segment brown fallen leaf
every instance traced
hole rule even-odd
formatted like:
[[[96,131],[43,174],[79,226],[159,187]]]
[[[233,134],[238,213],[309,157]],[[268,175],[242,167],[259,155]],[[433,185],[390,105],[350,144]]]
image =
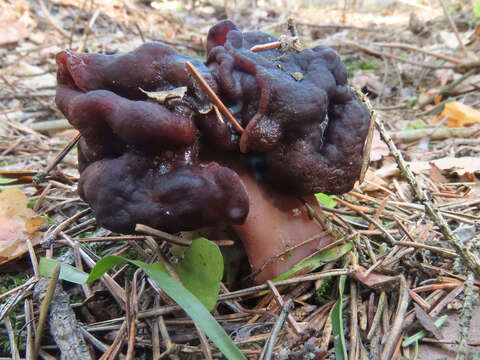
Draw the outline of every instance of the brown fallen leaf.
[[[370,161],[377,161],[390,154],[390,152],[387,145],[381,139],[379,132],[375,129],[374,131],[370,153]]]
[[[356,270],[358,270],[354,274],[355,279],[359,281],[366,286],[374,289],[386,291],[391,290],[395,286],[398,281],[398,277],[394,276],[390,276],[386,275],[373,271],[368,274],[368,276],[365,276],[366,269],[362,266],[358,266]]]
[[[31,33],[32,21],[27,11],[23,16],[17,19],[13,19],[9,16],[5,15],[0,17],[0,46],[8,44],[12,44],[17,42],[28,36]]]
[[[17,188],[9,188],[0,193],[0,264],[4,263],[23,255],[28,251],[27,242],[29,238],[34,246],[39,243],[43,233],[37,232],[38,228],[45,223],[46,219],[36,214],[32,209],[28,208],[28,199],[26,195]]]
[[[461,176],[467,173],[480,173],[480,158],[476,157],[471,157],[467,156],[465,157],[446,157],[430,161],[413,161],[408,163],[412,171],[418,174],[424,171],[427,171],[431,168],[432,164],[446,174],[455,174]]]
[[[352,83],[359,87],[360,89],[365,90],[378,96],[381,94],[388,97],[392,94],[390,88],[385,88],[382,83],[377,76],[373,71],[363,70],[356,71],[352,80]]]
[[[422,309],[418,304],[414,303],[416,317],[424,329],[428,331],[434,335],[436,339],[440,340],[443,338],[442,334],[439,329],[435,326],[434,321],[431,316]]]
[[[434,118],[434,122],[439,122],[446,118],[446,125],[449,127],[461,127],[468,126],[472,125],[476,123],[480,123],[480,111],[459,102],[456,101],[445,104],[444,108],[440,114]]]

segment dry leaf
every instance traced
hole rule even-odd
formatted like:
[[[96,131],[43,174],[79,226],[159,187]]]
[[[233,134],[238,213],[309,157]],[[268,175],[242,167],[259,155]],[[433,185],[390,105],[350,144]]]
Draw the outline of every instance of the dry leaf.
[[[30,239],[33,245],[38,244],[43,234],[37,232],[39,227],[45,223],[45,218],[38,216],[32,209],[28,208],[28,199],[26,195],[17,188],[7,189],[0,193],[0,264],[7,262],[22,255],[28,251],[26,240]]]
[[[430,333],[434,335],[436,339],[440,339],[439,340],[443,338],[442,334],[439,329],[435,326],[433,318],[422,309],[418,304],[414,303],[415,313],[418,320],[425,330],[429,331]]]
[[[15,43],[24,38],[30,33],[28,17],[23,16],[19,19],[15,20],[11,20],[5,19],[0,18],[0,46],[7,44]]]
[[[380,160],[383,156],[387,156],[390,152],[387,145],[386,145],[384,141],[382,141],[379,132],[375,129],[374,132],[371,149],[370,152],[370,161],[376,161]]]
[[[361,89],[365,89],[369,92],[378,95],[382,94],[382,90],[384,96],[390,96],[391,92],[390,88],[385,88],[379,78],[373,71],[361,70],[356,71],[352,80],[352,83],[356,85]]]
[[[448,179],[441,173],[441,169],[438,168],[435,164],[436,163],[431,163],[430,165],[429,172],[430,178],[434,183],[438,184],[447,183],[448,181]]]
[[[469,173],[480,173],[480,158],[476,157],[444,157],[446,158],[437,159],[429,162],[427,161],[414,161],[408,163],[413,172],[418,173],[429,170],[432,163],[439,169],[446,172],[456,174],[460,176]]]
[[[57,83],[54,75],[49,73],[45,73],[45,70],[40,67],[32,65],[22,61],[15,63],[0,71],[0,74],[4,76],[13,76],[16,78],[20,76],[21,80],[15,79],[16,85],[21,85],[27,88],[36,89],[46,87],[55,87]]]
[[[453,89],[450,93],[452,96],[455,95],[462,94],[471,91],[478,90],[480,87],[480,74],[475,75],[471,76],[470,77],[461,83]],[[462,74],[455,74],[454,80],[456,80],[462,76]]]
[[[440,115],[434,118],[434,121],[437,122],[442,120],[446,118],[447,123],[446,123],[448,127],[460,127],[472,125],[476,123],[480,123],[480,111],[475,109],[471,107],[455,101],[445,104],[444,108]]]
[[[396,285],[398,281],[398,277],[394,276],[390,276],[386,275],[373,271],[368,274],[368,276],[365,276],[366,269],[362,266],[358,266],[354,275],[355,279],[359,281],[368,287],[385,291],[391,290]]]
[[[163,104],[167,102],[168,100],[177,99],[182,99],[187,91],[187,87],[185,86],[181,86],[183,87],[178,87],[173,89],[162,91],[146,91],[140,88],[138,88],[150,98],[154,99],[160,103]]]

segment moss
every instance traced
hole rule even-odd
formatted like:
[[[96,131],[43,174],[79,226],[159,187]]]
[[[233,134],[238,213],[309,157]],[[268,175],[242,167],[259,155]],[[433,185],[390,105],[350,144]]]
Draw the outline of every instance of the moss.
[[[349,77],[352,77],[357,70],[377,70],[379,67],[375,62],[371,61],[365,61],[356,59],[352,57],[345,57],[347,58],[342,59],[346,66],[347,66],[348,74]]]

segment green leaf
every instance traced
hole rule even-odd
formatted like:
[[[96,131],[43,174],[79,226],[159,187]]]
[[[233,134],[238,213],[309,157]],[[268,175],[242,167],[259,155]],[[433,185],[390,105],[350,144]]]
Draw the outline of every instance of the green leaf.
[[[218,246],[214,243],[204,238],[196,238],[193,242],[191,246],[187,249],[183,258],[178,264],[171,264],[175,271],[178,275],[183,285],[202,302],[205,307],[210,311],[215,307],[218,297],[220,286],[220,282],[223,276],[224,267],[222,255]]]
[[[427,333],[425,330],[421,330],[403,341],[402,346],[405,347],[409,346],[414,343],[417,342],[427,335]],[[448,317],[448,315],[443,315],[434,321],[434,325],[438,327],[438,328],[441,327]]]
[[[317,255],[307,259],[292,268],[286,272],[278,276],[271,281],[280,281],[286,279],[292,275],[305,268],[311,266],[310,271],[313,271],[319,267],[329,262],[334,261],[344,255],[352,249],[352,244],[348,242],[341,245],[328,250],[322,252]]]
[[[141,268],[149,277],[153,279],[160,288],[180,306],[182,307],[187,314],[205,333],[215,344],[227,359],[237,360],[238,359],[246,359],[227,334],[201,302],[190,292],[182,285],[167,274],[164,267],[159,263],[149,264],[139,261],[128,260],[119,256],[109,256],[100,260],[92,270],[87,281],[90,282],[98,279],[107,271],[114,266],[127,262],[135,265]]]
[[[422,119],[418,119],[408,124],[405,128],[405,130],[411,130],[422,129],[428,127],[428,124],[424,121]]]
[[[342,275],[339,279],[339,296],[336,302],[332,311],[332,330],[334,337],[334,347],[336,355],[336,360],[348,360],[348,357],[346,344],[343,326],[343,316],[342,312],[343,300],[343,296],[346,279],[346,275]]]
[[[84,284],[89,276],[88,274],[70,265],[60,262],[56,260],[42,257],[39,264],[39,274],[43,276],[50,276],[57,265],[60,264],[60,272],[59,279],[65,280],[71,282],[78,284]]]
[[[475,0],[474,5],[474,14],[476,15],[477,19],[479,19],[480,21],[480,0]]]
[[[332,197],[332,196],[322,193],[319,193],[315,194],[316,199],[322,204],[326,206],[326,207],[333,208],[337,205],[337,203]]]

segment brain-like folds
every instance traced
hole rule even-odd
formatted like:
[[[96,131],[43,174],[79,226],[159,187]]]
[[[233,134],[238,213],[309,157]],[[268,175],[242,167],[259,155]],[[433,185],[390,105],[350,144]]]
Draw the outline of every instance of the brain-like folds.
[[[57,55],[58,71],[57,106],[82,136],[78,149],[80,177],[79,192],[82,198],[92,206],[99,224],[117,232],[134,232],[135,224],[140,223],[171,232],[218,224],[242,224],[247,216],[249,207],[248,195],[240,178],[232,169],[203,159],[226,158],[250,163],[262,181],[290,194],[301,196],[318,192],[343,193],[350,190],[359,176],[363,148],[370,118],[368,111],[348,86],[345,66],[331,48],[319,47],[299,52],[285,45],[268,50],[252,51],[252,47],[277,41],[273,36],[257,31],[242,33],[228,20],[214,26],[207,37],[207,62],[187,57],[161,42],[148,43],[125,55],[104,55],[63,51]],[[184,66],[187,61],[191,62],[207,83],[229,109],[244,130],[239,134],[230,123],[222,120],[213,109],[205,112],[206,94]],[[184,95],[161,103],[148,97],[146,92],[168,92],[180,87],[186,87]]]

